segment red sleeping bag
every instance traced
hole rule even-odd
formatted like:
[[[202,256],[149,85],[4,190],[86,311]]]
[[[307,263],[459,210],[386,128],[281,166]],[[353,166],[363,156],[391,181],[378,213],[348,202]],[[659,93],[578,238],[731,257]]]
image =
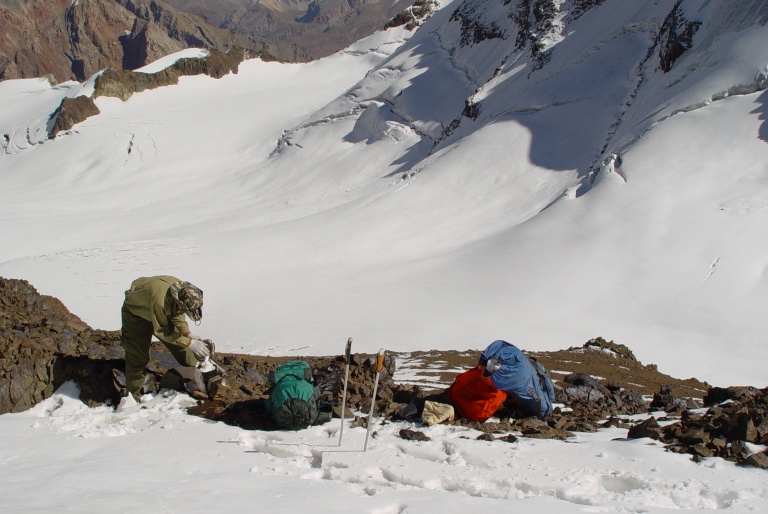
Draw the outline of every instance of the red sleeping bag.
[[[457,409],[462,418],[483,422],[490,417],[501,407],[507,396],[505,392],[498,390],[489,377],[482,375],[486,367],[480,365],[458,375],[446,394],[447,401]]]

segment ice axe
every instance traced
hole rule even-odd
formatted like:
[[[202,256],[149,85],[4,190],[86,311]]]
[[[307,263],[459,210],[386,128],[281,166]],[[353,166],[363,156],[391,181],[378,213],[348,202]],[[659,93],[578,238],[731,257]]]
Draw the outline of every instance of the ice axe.
[[[347,392],[349,372],[351,357],[351,346],[353,340],[351,336],[346,343],[345,354],[345,373],[344,384],[340,417],[341,419],[341,423],[338,446],[341,446],[342,442],[343,433],[345,417],[345,408]]]
[[[384,356],[384,349],[380,349],[377,360],[376,369],[376,373],[375,378],[372,398],[372,402],[368,418],[366,436],[364,446],[364,452],[367,451],[367,446],[371,428],[372,422],[372,417],[374,412],[376,400],[377,391],[379,379],[380,374],[383,368]]]

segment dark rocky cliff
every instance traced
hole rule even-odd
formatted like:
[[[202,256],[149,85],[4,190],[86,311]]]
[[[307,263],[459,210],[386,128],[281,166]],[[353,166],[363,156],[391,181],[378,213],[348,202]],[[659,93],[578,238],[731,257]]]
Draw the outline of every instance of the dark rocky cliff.
[[[105,68],[134,69],[168,54],[192,46],[227,50],[237,39],[227,31],[210,26],[203,20],[192,15],[177,12],[163,3],[152,0],[98,0],[74,2],[67,0],[13,0],[0,6],[0,79],[25,78],[49,75],[56,81],[75,79],[80,81]]]
[[[10,0],[0,4],[0,80],[49,76],[56,82],[74,79],[82,81],[105,68],[133,70],[166,55],[189,47],[215,49],[224,52],[234,46],[275,56],[283,61],[306,61],[329,55],[382,28],[400,12],[410,8],[414,0],[400,0],[392,4],[365,0],[352,2],[343,0],[255,3],[245,8],[240,2],[203,2],[143,0]],[[415,28],[419,20],[431,13],[431,1],[420,0],[411,28]]]
[[[414,0],[396,0],[392,2],[381,2],[373,0],[268,0],[256,2],[247,2],[240,0],[165,0],[180,11],[198,14],[220,27],[229,29],[235,34],[252,40],[265,42],[265,50],[279,59],[287,61],[307,61],[327,56],[342,49],[382,28],[393,18],[414,4]]]

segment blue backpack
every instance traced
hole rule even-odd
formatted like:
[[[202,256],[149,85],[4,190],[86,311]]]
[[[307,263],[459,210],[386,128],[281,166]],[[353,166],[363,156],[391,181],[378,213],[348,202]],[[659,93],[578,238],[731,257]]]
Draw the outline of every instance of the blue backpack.
[[[479,360],[479,364],[485,366],[490,375],[491,380],[498,389],[505,392],[530,415],[545,419],[552,413],[555,395],[552,382],[545,368],[537,361],[524,355],[522,351],[506,341],[496,340],[483,351]],[[494,359],[489,365],[489,359]]]

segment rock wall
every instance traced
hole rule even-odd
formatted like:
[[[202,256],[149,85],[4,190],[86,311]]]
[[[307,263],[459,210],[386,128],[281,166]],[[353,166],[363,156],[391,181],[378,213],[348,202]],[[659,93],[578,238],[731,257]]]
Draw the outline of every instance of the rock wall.
[[[187,58],[178,60],[175,64],[156,73],[149,74],[110,68],[104,71],[98,78],[95,85],[94,98],[102,96],[116,97],[125,101],[134,93],[163,86],[177,84],[180,76],[189,75],[205,74],[215,78],[220,78],[229,73],[237,73],[239,65],[248,54],[246,50],[239,48],[234,48],[226,53],[214,49],[210,51],[210,55],[204,58]]]
[[[133,70],[168,54],[190,47],[216,49],[222,51],[238,46],[257,52],[268,53],[286,61],[307,61],[332,54],[384,27],[388,20],[411,5],[414,0],[400,0],[393,2],[331,0],[319,2],[314,0],[255,2],[246,7],[238,3],[173,0],[166,2],[155,0],[6,0],[0,4],[0,80],[52,76],[54,81],[84,80],[105,68]],[[407,21],[413,29],[432,13],[431,0],[420,0]]]
[[[227,31],[209,25],[203,20],[191,15],[179,13],[162,3],[152,0],[94,0],[74,2],[70,0],[13,0],[0,4],[0,79],[28,78],[51,75],[58,82],[72,79],[83,81],[104,68],[135,69],[170,53],[192,46],[227,50],[238,39]]]
[[[103,403],[113,397],[112,387],[103,387],[111,383],[111,369],[120,364],[123,353],[119,341],[119,333],[93,329],[67,310],[57,299],[41,295],[26,281],[0,278],[0,413],[24,411],[51,395],[62,383],[73,378],[84,384],[82,399],[88,404]]]
[[[71,98],[65,97],[58,108],[54,112],[51,116],[49,134],[49,138],[55,137],[58,132],[69,130],[76,124],[90,117],[101,113],[91,97],[80,96],[80,97]]]
[[[693,46],[693,36],[695,35],[702,23],[698,21],[691,21],[686,18],[680,7],[682,0],[678,0],[673,8],[664,21],[660,29],[657,44],[659,48],[658,54],[660,68],[665,73],[669,72],[680,57]]]
[[[394,0],[390,3],[373,0],[267,0],[248,2],[225,0],[214,2],[202,0],[165,0],[169,4],[181,11],[202,15],[213,23],[253,42],[264,42],[264,50],[284,61],[307,61],[324,57],[338,51],[384,27],[388,21],[413,4],[415,0]]]

